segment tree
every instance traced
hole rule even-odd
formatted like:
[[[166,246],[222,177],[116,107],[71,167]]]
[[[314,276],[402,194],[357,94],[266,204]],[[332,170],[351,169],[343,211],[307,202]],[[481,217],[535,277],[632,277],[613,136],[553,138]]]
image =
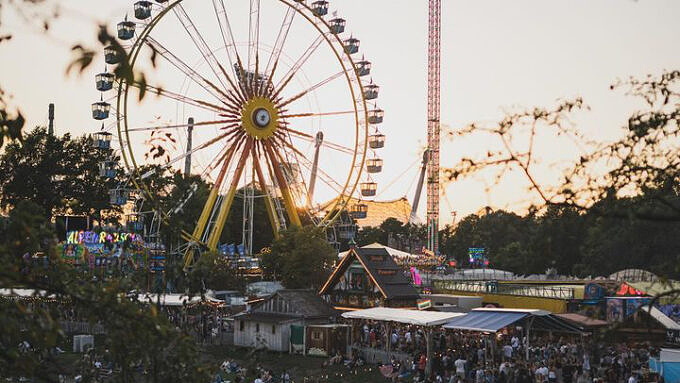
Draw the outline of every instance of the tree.
[[[41,207],[30,201],[26,200],[18,203],[16,207],[10,211],[7,227],[2,233],[2,237],[7,239],[4,243],[9,254],[16,256],[27,254],[33,254],[38,251],[47,249],[52,241],[54,236],[51,225],[48,219],[44,216]]]
[[[286,230],[281,232],[281,237],[273,242],[270,252],[264,252],[262,256],[262,267],[266,276],[279,280],[288,288],[294,289],[299,288],[318,288],[326,279],[336,260],[336,251],[328,244],[325,233],[322,229],[310,225],[300,228],[293,226]]]
[[[57,382],[57,375],[73,370],[74,366],[70,360],[59,357],[53,350],[58,346],[64,348],[67,340],[59,322],[66,307],[78,313],[82,320],[103,325],[107,332],[96,340],[97,353],[108,349],[115,367],[119,372],[113,377],[114,381],[128,382],[134,381],[138,364],[148,370],[147,381],[156,382],[172,381],[203,382],[208,381],[207,370],[199,359],[198,348],[192,337],[175,327],[160,311],[160,306],[139,303],[136,293],[130,294],[136,287],[132,278],[114,277],[96,283],[71,266],[61,262],[55,254],[52,240],[45,251],[49,263],[36,263],[16,253],[17,249],[31,251],[33,244],[52,238],[45,220],[40,215],[41,209],[31,202],[25,201],[18,204],[10,213],[9,235],[16,235],[18,240],[0,244],[0,288],[20,287],[35,290],[35,296],[28,300],[0,298],[0,328],[0,378],[28,377],[39,382]],[[86,382],[94,381],[98,373],[90,360],[77,368]],[[25,341],[30,347],[23,347]]]
[[[99,163],[108,159],[111,153],[93,148],[85,136],[74,140],[67,134],[61,137],[49,135],[44,128],[39,127],[28,133],[21,142],[13,142],[6,146],[4,152],[0,156],[0,206],[7,208],[14,206],[20,201],[29,200],[41,207],[43,215],[49,218],[55,213],[64,213],[93,215],[100,221],[102,210],[120,210],[110,206],[108,191],[118,183],[118,179],[106,179],[99,176]]]
[[[204,292],[208,289],[213,290],[236,290],[245,292],[245,280],[242,276],[238,275],[238,270],[232,267],[226,257],[213,252],[207,252],[202,254],[193,266],[189,274],[188,278],[191,284],[190,291],[199,291]]]

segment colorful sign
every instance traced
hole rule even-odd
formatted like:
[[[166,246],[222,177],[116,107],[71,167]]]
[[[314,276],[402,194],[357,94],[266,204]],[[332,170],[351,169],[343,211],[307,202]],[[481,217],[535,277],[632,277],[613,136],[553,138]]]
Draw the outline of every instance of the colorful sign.
[[[432,303],[430,299],[426,299],[422,300],[418,300],[417,304],[417,308],[420,310],[424,310],[428,309],[432,307]]]
[[[489,261],[487,257],[486,258],[486,253],[485,248],[469,248],[468,250],[469,262],[471,266],[478,267],[485,267],[489,266]]]
[[[132,233],[126,233],[83,231],[72,231],[67,233],[66,242],[59,245],[58,250],[63,261],[72,264],[85,266],[92,270],[103,268],[108,270],[120,268],[143,268],[147,266],[147,257],[149,249],[145,244],[140,235]]]
[[[142,239],[139,234],[131,233],[103,232],[83,231],[71,231],[67,233],[66,240],[66,244],[83,244],[90,245],[94,244],[117,243],[123,243],[127,241],[141,241]]]

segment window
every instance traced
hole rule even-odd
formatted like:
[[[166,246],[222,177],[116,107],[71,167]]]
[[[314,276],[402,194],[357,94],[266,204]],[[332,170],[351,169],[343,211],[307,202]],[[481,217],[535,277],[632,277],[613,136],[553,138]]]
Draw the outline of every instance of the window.
[[[239,321],[239,331],[244,331],[245,327],[245,322],[243,321]]]
[[[272,334],[276,334],[276,325],[272,325]]]
[[[258,323],[256,323],[256,332],[259,332],[260,330],[260,324]]]
[[[312,340],[317,341],[323,340],[323,333],[320,331],[312,331],[311,336]]]

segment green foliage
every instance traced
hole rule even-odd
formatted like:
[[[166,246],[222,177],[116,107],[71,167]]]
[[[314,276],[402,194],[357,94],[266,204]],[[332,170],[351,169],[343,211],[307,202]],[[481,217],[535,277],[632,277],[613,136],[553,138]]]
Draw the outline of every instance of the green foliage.
[[[409,247],[423,242],[426,236],[427,230],[426,225],[417,225],[409,223],[405,224],[394,218],[390,217],[381,223],[379,227],[363,227],[357,234],[356,241],[358,246],[365,246],[377,242],[384,245],[388,244],[390,237],[397,240],[404,245]]]
[[[53,352],[56,346],[66,348],[67,339],[59,323],[60,315],[65,309],[72,309],[86,322],[101,324],[107,332],[97,340],[97,353],[109,350],[110,359],[120,372],[114,375],[113,381],[128,382],[140,379],[136,366],[140,364],[149,372],[145,379],[152,382],[179,381],[203,383],[209,379],[207,371],[199,360],[199,350],[192,337],[175,327],[154,303],[150,306],[137,302],[137,293],[130,293],[139,286],[134,276],[112,276],[104,281],[94,282],[89,275],[60,262],[52,251],[46,252],[50,264],[34,263],[20,255],[19,250],[31,251],[33,244],[52,237],[39,208],[34,204],[24,201],[11,211],[8,233],[18,239],[6,245],[0,243],[0,288],[19,286],[40,292],[30,301],[0,298],[0,351],[0,377],[31,377],[38,381],[57,381],[57,374],[72,370],[73,364]],[[93,381],[97,373],[89,360],[78,368],[85,381]],[[28,342],[29,348],[22,347],[23,342]]]
[[[6,208],[14,206],[21,201],[29,200],[41,207],[44,216],[49,218],[55,213],[64,213],[93,215],[100,220],[102,210],[112,209],[109,205],[108,190],[116,185],[117,179],[105,179],[99,176],[99,162],[107,160],[110,155],[110,151],[103,151],[92,147],[88,138],[84,137],[73,139],[67,134],[61,137],[50,136],[44,128],[36,128],[25,136],[22,142],[13,142],[6,146],[4,152],[0,156],[0,206]]]
[[[5,245],[10,254],[21,255],[26,253],[33,254],[38,251],[47,249],[54,236],[51,225],[44,215],[42,209],[34,203],[27,200],[19,202],[15,208],[10,213],[8,221],[7,228],[1,232],[3,238],[6,238]]]
[[[520,216],[503,211],[494,211],[482,216],[472,215],[466,217],[445,236],[446,240],[442,242],[442,252],[457,260],[460,265],[466,265],[468,247],[485,247],[492,267],[508,270],[520,274],[544,273],[549,269],[555,269],[558,273],[582,277],[606,275],[625,268],[640,268],[649,270],[661,276],[676,278],[680,275],[680,244],[677,240],[680,235],[680,223],[670,222],[651,222],[631,216],[627,219],[603,216],[602,211],[616,211],[637,208],[647,197],[640,196],[635,198],[619,199],[609,199],[599,203],[586,213],[580,213],[576,208],[550,207],[541,215]]]
[[[198,291],[204,292],[208,289],[213,290],[232,290],[245,291],[245,279],[236,272],[230,265],[227,258],[214,252],[202,253],[198,260],[193,265],[188,278],[189,284],[188,289],[195,292]]]
[[[310,225],[301,228],[293,227],[281,232],[281,237],[273,242],[270,252],[264,252],[262,256],[262,267],[266,277],[281,281],[289,289],[304,288],[318,288],[325,281],[336,260],[336,251],[328,244],[325,232],[321,229]]]

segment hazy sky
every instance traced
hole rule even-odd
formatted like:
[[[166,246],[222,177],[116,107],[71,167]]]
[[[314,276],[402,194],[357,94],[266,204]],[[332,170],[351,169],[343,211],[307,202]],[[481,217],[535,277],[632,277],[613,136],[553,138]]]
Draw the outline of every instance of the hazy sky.
[[[680,22],[680,0],[561,0],[488,0],[466,1],[443,0],[442,65],[442,123],[454,129],[475,121],[493,121],[503,116],[503,111],[513,107],[550,106],[559,98],[583,96],[591,111],[577,115],[575,121],[590,137],[604,140],[616,138],[628,115],[640,105],[619,92],[610,91],[608,86],[618,78],[658,73],[665,69],[677,69],[680,62]],[[331,7],[348,20],[347,31],[361,39],[361,52],[373,62],[373,79],[381,86],[380,107],[387,111],[382,130],[388,137],[387,145],[381,154],[385,160],[384,172],[376,178],[382,188],[378,199],[412,198],[417,165],[386,190],[386,186],[420,158],[426,141],[427,0],[330,0]],[[4,16],[4,29],[15,33],[15,38],[0,47],[1,83],[28,118],[28,127],[47,122],[47,103],[55,102],[57,111],[56,132],[78,134],[95,131],[99,126],[90,117],[90,104],[98,98],[92,78],[101,68],[92,68],[81,77],[65,77],[64,72],[71,57],[69,49],[75,42],[94,46],[96,22],[106,22],[112,26],[131,10],[133,1],[111,0],[60,0],[63,11],[47,36],[28,26],[10,12]],[[483,190],[488,180],[477,179],[446,185],[448,200],[459,217],[486,205],[519,209],[526,198],[525,185],[517,180],[507,182],[487,193]],[[451,165],[461,157],[487,151],[483,141],[473,144],[442,141],[441,165]],[[561,146],[552,146],[543,151],[546,161],[560,157]],[[442,222],[450,221],[448,202],[442,199]],[[263,7],[273,0],[262,0]],[[262,28],[278,29],[278,25]]]

